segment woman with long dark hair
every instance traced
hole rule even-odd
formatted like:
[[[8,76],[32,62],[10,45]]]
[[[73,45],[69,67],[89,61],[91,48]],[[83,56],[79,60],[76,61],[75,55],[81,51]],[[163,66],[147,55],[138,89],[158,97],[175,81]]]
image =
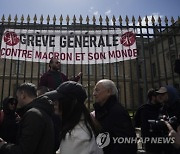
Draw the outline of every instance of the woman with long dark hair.
[[[76,82],[72,81],[67,81],[60,85],[56,90],[49,93],[51,96],[58,97],[59,105],[59,110],[62,117],[62,128],[61,137],[60,150],[60,154],[103,154],[103,153],[102,149],[98,148],[98,147],[95,140],[95,136],[97,135],[98,131],[95,124],[93,119],[86,107],[84,103],[87,97],[86,91],[85,90],[82,85]]]

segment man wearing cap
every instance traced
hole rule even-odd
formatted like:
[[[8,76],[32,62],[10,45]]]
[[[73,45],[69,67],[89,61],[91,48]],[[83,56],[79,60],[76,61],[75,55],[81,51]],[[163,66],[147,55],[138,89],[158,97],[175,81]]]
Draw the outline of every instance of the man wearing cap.
[[[48,90],[53,90],[55,89],[62,83],[69,80],[67,76],[61,72],[60,71],[61,64],[60,63],[57,58],[52,58],[49,63],[49,67],[50,67],[49,71],[45,73],[41,76],[39,86],[44,86],[48,88],[50,89]],[[74,81],[78,82],[82,75],[82,72],[80,72],[77,76],[72,79]]]
[[[161,87],[156,91],[157,95],[157,98],[160,103],[163,103],[168,101],[168,97],[167,88],[165,87]]]
[[[141,128],[141,136],[144,138],[148,137],[148,138],[152,139],[151,138],[160,136],[160,134],[156,132],[153,131],[152,133],[150,130],[150,125],[148,121],[149,120],[158,120],[159,116],[159,111],[162,106],[157,100],[157,94],[153,88],[151,88],[148,90],[147,97],[147,102],[140,106],[136,112],[134,117],[134,121],[135,127]],[[148,152],[152,154],[160,154],[163,150],[162,146],[159,144],[152,144],[151,141],[147,141],[145,144],[145,148],[146,152]]]
[[[178,92],[174,87],[170,86],[166,86],[164,87],[160,87],[159,90],[156,91],[157,95],[157,98],[160,103],[162,103],[163,107],[161,113],[162,114],[163,114],[169,117],[176,116],[179,120],[180,118],[180,96]]]
[[[178,92],[174,87],[170,86],[164,86],[166,87],[161,87],[155,92],[159,95],[157,95],[158,101],[162,103],[163,107],[161,109],[160,114],[161,116],[164,115],[168,118],[170,118],[174,116],[177,118],[176,126],[175,131],[177,131],[177,127],[180,126],[180,96]],[[178,149],[172,147],[174,146],[170,145],[165,145],[164,147],[165,153],[170,154],[178,153],[179,152]]]

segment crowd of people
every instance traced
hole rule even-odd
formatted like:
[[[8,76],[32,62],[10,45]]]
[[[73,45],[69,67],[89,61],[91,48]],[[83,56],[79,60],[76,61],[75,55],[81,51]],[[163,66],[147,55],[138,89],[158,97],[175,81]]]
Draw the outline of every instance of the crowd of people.
[[[137,154],[137,142],[127,143],[123,143],[115,142],[115,139],[122,138],[136,138],[135,127],[140,127],[141,129],[142,137],[163,137],[166,135],[174,138],[174,144],[153,144],[148,141],[145,145],[145,150],[150,154],[178,154],[180,149],[180,126],[179,122],[180,118],[180,98],[176,89],[170,86],[161,87],[158,89],[149,89],[147,96],[147,102],[139,107],[135,115],[134,119],[131,119],[126,109],[120,104],[118,97],[118,90],[114,82],[108,79],[103,79],[97,82],[94,88],[93,94],[95,101],[93,105],[94,111],[90,113],[85,104],[87,98],[86,89],[78,82],[82,75],[81,71],[77,76],[70,79],[67,76],[60,72],[60,62],[56,59],[51,59],[49,64],[50,70],[42,76],[38,88],[32,83],[23,83],[17,88],[16,97],[9,96],[3,100],[3,107],[0,113],[0,154],[121,154]],[[158,119],[162,126],[166,126],[166,129],[157,127],[155,127],[151,120],[158,121]],[[175,117],[175,122],[170,122],[171,117]]]

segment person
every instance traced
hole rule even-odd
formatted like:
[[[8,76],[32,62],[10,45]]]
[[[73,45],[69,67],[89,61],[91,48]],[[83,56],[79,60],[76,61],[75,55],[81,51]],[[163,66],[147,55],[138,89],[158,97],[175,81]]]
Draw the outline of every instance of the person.
[[[62,123],[61,116],[59,116],[58,102],[59,101],[54,98],[50,98],[52,102],[54,109],[54,111],[52,115],[52,119],[54,126],[54,140],[55,138],[54,145],[54,154],[56,154],[56,152],[59,148],[60,140],[60,134],[62,126]],[[44,86],[41,86],[37,88],[37,96],[44,96],[45,93],[49,92],[49,89],[48,88]]]
[[[134,119],[134,123],[135,127],[137,127],[141,128],[141,136],[144,138],[153,138],[160,137],[161,135],[160,133],[155,131],[151,130],[150,123],[147,121],[152,120],[158,120],[159,118],[159,113],[162,106],[160,102],[157,101],[157,94],[155,89],[151,88],[148,90],[147,97],[147,102],[139,107],[136,112],[133,121]],[[144,144],[146,152],[153,154],[160,154],[164,150],[161,144],[157,144],[151,143],[150,139],[149,142],[147,142]]]
[[[178,149],[179,148],[180,150],[180,126],[178,126],[177,131],[178,132],[176,132],[169,122],[165,121],[164,121],[169,130],[169,135],[170,137],[174,137],[175,139],[175,141],[174,146]]]
[[[57,58],[52,58],[49,63],[49,68],[50,68],[48,72],[45,73],[41,76],[39,86],[44,86],[48,88],[50,89],[48,90],[53,90],[55,89],[62,83],[69,80],[67,76],[61,72],[60,71],[61,64],[60,63]],[[72,78],[72,80],[78,82],[82,75],[82,72],[81,72],[74,78]]]
[[[176,122],[173,124],[174,126],[175,131],[177,131],[177,129],[180,123],[180,96],[176,88],[172,87],[174,86],[167,85],[167,86],[160,87],[156,92],[158,94],[157,97],[158,101],[162,103],[162,107],[160,111],[160,115],[158,116],[165,117],[166,117],[166,120],[171,119],[169,118],[175,117],[177,118]],[[173,147],[171,144],[167,144],[169,145],[164,146],[164,153],[170,154],[174,154],[179,153],[178,149]],[[165,128],[164,132],[167,133],[166,136],[169,134]]]
[[[82,85],[76,82],[72,81],[68,81],[63,83],[55,90],[47,93],[46,94],[50,99],[55,98],[59,100],[59,111],[62,116],[62,126],[61,139],[60,148],[58,152],[56,153],[61,154],[103,154],[103,150],[99,148],[96,143],[95,138],[96,135],[98,130],[96,128],[94,124],[91,116],[84,103],[87,97],[86,91]]]
[[[167,117],[171,117],[176,116],[179,122],[180,120],[180,96],[177,90],[178,89],[176,89],[172,86],[163,86],[165,87],[161,87],[155,92],[158,94],[157,98],[159,102],[163,105],[161,109],[161,115],[166,115]]]
[[[0,123],[0,137],[7,141],[8,142],[12,143],[16,143],[16,136],[18,128],[18,123],[20,119],[19,115],[16,113],[17,99],[13,98],[15,97],[9,96],[5,98],[2,103],[3,103],[3,110],[1,112],[1,118],[3,117],[2,121]]]
[[[21,108],[19,112],[21,116],[21,120],[20,120],[17,138],[18,139],[16,144],[7,143],[7,142],[2,139],[0,139],[0,153],[3,154],[52,154],[54,149],[54,131],[53,124],[51,118],[51,116],[53,112],[53,106],[51,105],[51,101],[46,97],[45,96],[36,98],[37,96],[36,86],[34,84],[30,83],[22,83],[17,89],[16,96],[17,94],[18,105],[17,103],[17,108]]]
[[[135,130],[133,127],[131,119],[127,111],[119,102],[118,104],[118,91],[113,81],[112,81],[108,79],[103,79],[99,81],[98,81],[94,89],[93,94],[95,98],[95,102],[94,106],[95,112],[95,117],[102,127],[102,133],[107,134],[108,131],[110,137],[110,141],[109,145],[104,147],[103,150],[104,150],[104,154],[117,154],[121,153],[126,154],[135,154],[137,151],[137,144],[135,143],[129,144],[121,143],[123,144],[115,143],[113,141],[113,137],[116,138],[118,137],[123,138],[131,138],[135,139],[136,137]]]

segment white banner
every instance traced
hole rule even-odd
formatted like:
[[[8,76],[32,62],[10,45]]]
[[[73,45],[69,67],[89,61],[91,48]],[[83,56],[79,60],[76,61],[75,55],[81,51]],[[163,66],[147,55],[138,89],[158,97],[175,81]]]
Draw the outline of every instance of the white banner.
[[[51,58],[58,58],[62,64],[91,64],[108,63],[112,63],[121,61],[126,60],[135,59],[137,56],[136,37],[133,29],[125,30],[100,30],[90,31],[92,30],[84,31],[70,31],[62,30],[64,31],[56,30],[37,30],[15,29],[6,29],[3,34],[1,47],[0,52],[0,57],[2,58],[18,60],[38,62],[43,62],[48,63]]]

